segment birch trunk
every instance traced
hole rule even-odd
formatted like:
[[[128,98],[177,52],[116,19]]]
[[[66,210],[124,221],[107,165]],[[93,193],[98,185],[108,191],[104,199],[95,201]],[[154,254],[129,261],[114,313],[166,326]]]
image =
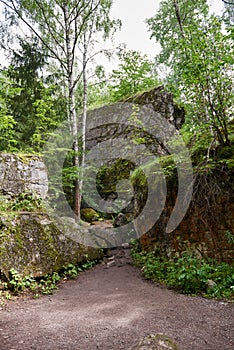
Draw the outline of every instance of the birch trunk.
[[[87,109],[87,73],[86,69],[87,59],[87,54],[88,46],[87,42],[86,33],[84,33],[83,38],[83,50],[84,48],[83,55],[83,104],[82,123],[82,152],[81,169],[81,173],[80,188],[82,191],[83,181],[83,171],[85,164],[85,160],[86,140],[86,129]]]
[[[80,189],[79,170],[79,157],[78,134],[78,130],[77,115],[75,105],[75,85],[74,72],[73,68],[74,68],[73,62],[74,58],[71,43],[71,39],[72,29],[69,20],[69,13],[66,6],[64,6],[64,14],[65,30],[66,42],[67,64],[68,87],[69,93],[69,117],[71,124],[71,128],[73,139],[73,147],[74,153],[73,164],[77,173],[77,179],[75,180],[74,199],[74,208],[75,218],[79,223],[80,219],[81,195]]]

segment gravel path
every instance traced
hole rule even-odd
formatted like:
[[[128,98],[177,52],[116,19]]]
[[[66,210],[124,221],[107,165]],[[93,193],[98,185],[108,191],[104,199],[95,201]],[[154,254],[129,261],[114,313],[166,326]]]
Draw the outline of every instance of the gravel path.
[[[181,295],[142,278],[139,270],[129,264],[101,264],[90,270],[81,274],[76,280],[69,281],[62,283],[58,291],[52,296],[44,296],[35,300],[19,300],[9,305],[7,310],[0,310],[0,350],[7,350],[97,350],[114,350],[129,349],[142,338],[153,333],[163,333],[174,339],[181,350],[234,350],[234,304]]]

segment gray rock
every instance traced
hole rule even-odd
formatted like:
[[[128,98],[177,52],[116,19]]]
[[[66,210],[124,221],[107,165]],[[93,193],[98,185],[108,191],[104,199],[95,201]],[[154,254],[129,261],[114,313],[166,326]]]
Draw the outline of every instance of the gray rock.
[[[213,287],[217,285],[216,282],[212,281],[214,280],[208,279],[207,282],[207,287],[208,289],[212,289]]]
[[[135,346],[130,348],[129,350],[179,350],[179,348],[175,342],[171,338],[166,335],[162,334],[158,333],[160,334],[152,335],[148,336],[141,340],[138,345]]]
[[[117,217],[114,220],[113,225],[114,227],[118,227],[128,224],[129,221],[128,220],[127,216],[125,214],[121,213],[119,213]]]
[[[61,270],[64,265],[81,263],[88,260],[100,259],[103,255],[102,250],[93,248],[84,245],[73,239],[69,231],[73,232],[84,231],[84,229],[68,221],[66,223],[62,219],[59,227],[59,218],[55,221],[45,213],[40,214],[31,212],[24,215],[19,213],[5,218],[4,222],[4,226],[1,231],[0,240],[0,274],[9,279],[9,270],[13,268],[24,276],[28,275],[41,276],[51,272]]]
[[[48,186],[47,170],[45,165],[39,157],[33,156],[21,156],[14,154],[8,154],[0,153],[0,192],[6,195],[12,195],[10,196],[18,195],[22,193],[36,194],[43,199],[47,196]]]

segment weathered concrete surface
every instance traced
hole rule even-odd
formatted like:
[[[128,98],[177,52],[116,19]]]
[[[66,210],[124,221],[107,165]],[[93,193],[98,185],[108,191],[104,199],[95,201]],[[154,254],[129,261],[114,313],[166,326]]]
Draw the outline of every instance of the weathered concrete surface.
[[[231,170],[223,172],[218,168],[210,175],[205,174],[198,176],[194,184],[194,190],[193,197],[188,210],[178,227],[171,233],[166,233],[166,227],[176,202],[177,194],[177,190],[176,179],[169,184],[167,188],[168,191],[165,205],[160,217],[150,231],[142,236],[140,240],[142,248],[146,250],[154,250],[160,254],[166,252],[168,256],[179,254],[184,251],[189,251],[199,257],[209,257],[221,261],[232,263],[234,258],[234,245],[233,241],[234,233],[234,171]],[[140,197],[139,193],[138,209],[141,210],[141,206],[144,202],[142,192]],[[140,206],[139,201],[143,201]]]
[[[149,106],[156,112],[158,113],[166,119],[172,124],[179,130],[183,124],[185,120],[185,113],[184,109],[177,106],[173,100],[173,95],[169,92],[165,90],[164,86],[159,86],[159,87],[143,93],[134,97],[129,98],[124,102],[132,102],[140,105]]]
[[[154,120],[157,116],[168,121],[171,128],[165,129],[165,134],[175,130],[179,130],[185,121],[185,113],[184,109],[177,106],[173,100],[173,95],[167,91],[163,86],[160,86],[151,90],[130,98],[124,101],[110,105],[104,106],[89,112],[87,116],[87,124],[86,145],[88,150],[100,143],[111,139],[113,140],[120,137],[130,139],[134,137],[141,137],[145,139],[145,144],[153,153],[160,154],[166,154],[166,149],[162,143],[154,135],[150,135],[151,128],[150,128],[152,116],[154,114]],[[132,113],[136,113],[139,120],[143,120],[144,126],[150,126],[148,132],[144,132],[139,123],[132,121],[132,125],[130,122]],[[133,109],[139,105],[139,112]],[[160,118],[158,119],[159,126],[161,124]],[[139,126],[139,130],[136,129],[137,125]],[[152,115],[148,112],[151,111]]]
[[[99,259],[102,255],[102,250],[91,248],[71,236],[83,229],[79,227],[74,227],[73,221],[59,218],[55,220],[42,205],[34,208],[33,200],[27,199],[25,205],[24,198],[20,195],[25,194],[32,195],[39,199],[43,199],[47,196],[48,185],[47,172],[46,167],[39,157],[29,155],[1,154],[0,155],[0,193],[2,197],[3,207],[0,206],[0,280],[2,274],[8,279],[10,269],[13,268],[23,275],[41,276],[51,272],[60,270],[63,266],[72,263],[76,264],[88,260]],[[14,204],[17,202],[22,211],[17,210]],[[3,203],[7,203],[7,211]]]
[[[14,154],[8,154],[0,153],[0,191],[4,194],[14,195],[18,195],[24,193],[36,194],[43,199],[46,197],[47,192],[48,188],[48,184],[47,171],[44,163],[40,159],[39,157],[33,156],[21,156]]]
[[[72,233],[75,234],[73,225],[67,219],[66,223],[62,218],[59,226],[59,219],[55,222],[51,217],[44,213],[29,213],[14,213],[13,216],[8,215],[0,217],[0,273],[8,278],[10,269],[13,268],[23,275],[41,276],[51,272],[60,270],[64,266],[70,263],[77,264],[88,260],[92,260],[101,258],[103,254],[101,250],[92,248],[84,245],[77,241],[72,239]]]

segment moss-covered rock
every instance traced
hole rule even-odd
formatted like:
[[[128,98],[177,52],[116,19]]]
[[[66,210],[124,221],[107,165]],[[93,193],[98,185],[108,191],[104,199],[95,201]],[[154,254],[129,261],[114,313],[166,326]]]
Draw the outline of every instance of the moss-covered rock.
[[[147,337],[140,341],[138,345],[135,346],[128,350],[179,350],[179,348],[175,342],[171,338],[166,335],[162,334],[158,334],[154,335],[151,335]]]
[[[100,216],[94,209],[90,208],[85,208],[81,210],[81,219],[87,222],[91,222],[90,223],[99,219]]]
[[[14,213],[13,217],[6,214],[2,215],[0,222],[0,273],[9,279],[9,270],[13,268],[24,276],[28,275],[41,276],[54,271],[59,271],[65,265],[71,263],[75,264],[90,260],[98,259],[102,257],[102,250],[96,249],[83,245],[76,241],[71,239],[66,233],[69,229],[69,221],[66,222],[61,219],[61,226],[58,225],[58,218],[56,223],[45,213],[29,213]]]

